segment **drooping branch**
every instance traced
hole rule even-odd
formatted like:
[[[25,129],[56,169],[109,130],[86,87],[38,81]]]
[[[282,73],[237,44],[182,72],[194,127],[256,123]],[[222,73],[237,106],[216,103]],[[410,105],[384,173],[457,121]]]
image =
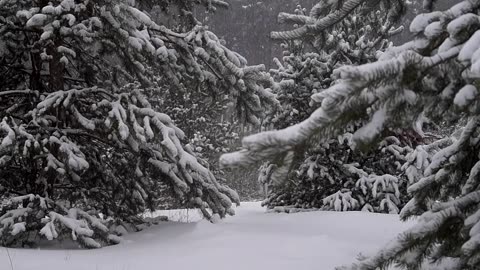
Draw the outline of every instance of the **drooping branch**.
[[[293,30],[288,31],[276,32],[272,32],[270,36],[272,39],[287,40],[298,39],[310,34],[318,33],[334,25],[342,20],[354,10],[368,0],[349,0],[343,4],[341,8],[332,13],[329,14],[323,18],[319,19],[312,24],[310,20],[305,20],[305,25]],[[280,18],[287,19],[286,15],[281,13]],[[289,16],[288,19],[292,19]]]

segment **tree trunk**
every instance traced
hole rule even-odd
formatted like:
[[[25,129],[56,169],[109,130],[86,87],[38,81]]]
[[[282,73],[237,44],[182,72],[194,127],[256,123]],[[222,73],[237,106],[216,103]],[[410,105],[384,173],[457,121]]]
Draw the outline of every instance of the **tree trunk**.
[[[53,57],[49,63],[49,74],[50,72],[49,81],[49,88],[53,91],[64,90],[64,73],[65,65],[61,62],[62,54],[57,51],[57,48],[61,41],[57,39],[53,45],[48,47],[47,53]]]

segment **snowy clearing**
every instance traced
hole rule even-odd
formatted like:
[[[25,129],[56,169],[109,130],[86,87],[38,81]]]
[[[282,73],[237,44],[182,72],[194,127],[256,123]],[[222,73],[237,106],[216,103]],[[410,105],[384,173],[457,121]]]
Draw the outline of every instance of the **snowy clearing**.
[[[46,269],[53,270],[120,270],[153,269],[203,269],[214,270],[219,269],[239,270],[272,269],[283,270],[332,269],[336,266],[347,264],[353,261],[359,253],[366,255],[376,251],[398,233],[411,226],[412,222],[406,223],[400,222],[397,215],[376,214],[361,212],[315,212],[288,214],[266,213],[259,203],[244,203],[237,210],[236,216],[228,218],[214,225],[206,221],[190,223],[180,223],[168,222],[125,237],[125,241],[119,245],[95,250],[54,250],[0,249],[0,269],[11,269],[8,253],[12,260],[14,270]]]

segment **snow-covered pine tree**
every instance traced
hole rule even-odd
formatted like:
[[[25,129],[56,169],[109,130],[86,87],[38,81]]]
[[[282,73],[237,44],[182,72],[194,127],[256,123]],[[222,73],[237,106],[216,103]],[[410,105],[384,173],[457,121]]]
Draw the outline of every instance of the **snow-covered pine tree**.
[[[178,127],[182,129],[188,138],[198,157],[208,160],[208,163],[218,165],[218,158],[220,153],[224,153],[229,151],[232,144],[240,139],[238,133],[240,126],[239,120],[230,115],[232,105],[228,97],[224,95],[217,96],[217,93],[210,93],[206,91],[194,91],[189,93],[168,93],[166,97],[162,99],[162,104],[157,106],[165,108],[165,112],[178,122]]]
[[[174,0],[176,1],[168,0],[141,0],[136,2],[139,9],[148,11],[155,21],[160,24],[164,25],[172,30],[179,32],[185,32],[190,30],[191,28],[199,23],[195,15],[204,10],[208,14],[215,12],[218,9],[226,9],[230,7],[227,1],[219,0]]]
[[[410,25],[410,31],[416,35],[413,40],[400,46],[391,48],[381,55],[377,62],[356,66],[347,66],[336,69],[334,75],[337,81],[332,87],[311,97],[322,105],[306,120],[294,126],[278,131],[271,131],[247,137],[243,141],[244,150],[223,156],[221,162],[226,166],[246,165],[269,159],[288,161],[291,151],[295,151],[301,144],[314,136],[328,138],[343,132],[347,125],[361,119],[368,119],[367,123],[354,132],[353,140],[358,148],[367,147],[383,136],[384,129],[411,126],[421,114],[435,121],[456,121],[467,118],[469,123],[461,130],[461,134],[452,144],[436,153],[426,168],[423,177],[408,189],[413,198],[402,210],[401,217],[405,219],[420,214],[415,226],[400,235],[375,255],[345,269],[384,269],[393,263],[404,269],[422,269],[425,262],[448,263],[447,269],[480,269],[480,195],[478,174],[480,161],[478,153],[480,128],[478,90],[480,43],[480,1],[474,0],[461,1],[447,10],[432,10],[434,1],[426,0],[424,4],[426,11],[415,18]],[[281,34],[284,38],[297,38],[322,31],[343,20],[346,15],[366,4],[373,3],[404,3],[404,1],[380,1],[346,0],[339,10],[314,21],[308,21],[297,29]]]
[[[379,148],[369,153],[351,152],[348,132],[337,139],[328,140],[321,143],[311,140],[297,156],[290,168],[290,172],[283,181],[272,181],[268,176],[275,173],[275,164],[266,164],[260,172],[260,181],[268,191],[264,205],[277,211],[299,211],[295,208],[319,208],[338,211],[353,210],[360,210],[397,213],[408,200],[406,193],[407,182],[405,177],[401,177],[401,166],[406,160],[405,154],[413,150],[406,142],[415,144],[413,136],[405,136],[396,130],[389,139],[384,141]],[[282,105],[263,122],[265,126],[276,129],[281,129],[305,120],[319,106],[309,98],[312,94],[321,92],[333,83],[332,74],[333,70],[344,65],[355,64],[362,64],[374,61],[379,54],[392,44],[387,39],[401,32],[403,26],[393,28],[387,17],[380,16],[380,10],[363,9],[347,15],[342,23],[331,27],[328,32],[321,32],[301,39],[285,40],[282,45],[285,50],[283,60],[273,59],[278,68],[270,71],[278,83],[277,96]],[[338,4],[319,2],[308,15],[305,9],[298,5],[294,14],[279,14],[280,21],[297,23],[299,19],[313,21],[323,14],[339,9]],[[280,33],[272,33],[273,38],[282,37]],[[392,136],[396,134],[403,142]]]
[[[162,111],[174,119],[177,125],[184,133],[198,160],[213,173],[218,181],[234,189],[242,197],[251,190],[245,190],[239,187],[241,180],[234,176],[228,171],[221,170],[218,165],[218,159],[220,155],[236,149],[240,142],[239,134],[242,124],[234,114],[234,109],[228,96],[213,92],[208,89],[199,89],[186,93],[169,91],[159,101],[161,102],[154,102],[154,107],[162,108]]]
[[[218,183],[212,173],[199,162],[191,148],[184,145],[188,139],[168,115],[158,111],[163,108],[150,104],[167,91],[187,93],[199,89],[209,89],[219,95],[229,95],[237,110],[239,119],[256,124],[267,106],[275,104],[275,98],[270,92],[271,79],[261,66],[248,66],[244,58],[222,45],[215,35],[198,24],[183,32],[178,32],[156,22],[145,12],[138,8],[147,2],[127,0],[111,1],[68,0],[32,1],[0,0],[0,127],[0,196],[3,201],[0,211],[0,240],[3,245],[30,244],[43,236],[50,240],[70,235],[86,247],[99,247],[106,244],[118,242],[118,238],[110,232],[106,225],[112,222],[137,222],[140,214],[149,208],[154,210],[163,192],[161,188],[165,183],[176,197],[194,207],[199,208],[208,220],[233,214],[232,203],[238,203],[238,196],[234,191]],[[195,3],[223,6],[225,1],[159,1],[164,8]],[[187,15],[189,9],[180,8]]]
[[[396,137],[391,136],[382,141],[377,149],[368,154],[353,150],[342,135],[338,140],[330,140],[324,144],[312,147],[306,151],[306,159],[297,167],[293,166],[293,171],[288,176],[287,180],[268,186],[271,190],[263,204],[275,211],[301,211],[313,208],[325,210],[344,211],[361,211],[392,213],[398,213],[408,200],[406,189],[408,182],[402,170],[402,164],[407,161],[408,154],[413,150],[409,145],[403,145]]]
[[[235,114],[235,110],[238,109],[228,96],[218,91],[218,87],[195,87],[195,91],[182,92],[172,91],[165,92],[159,102],[152,101],[152,105],[174,118],[178,127],[184,132],[200,161],[205,160],[202,164],[212,171],[219,182],[231,187],[244,199],[255,197],[257,187],[249,183],[257,184],[247,172],[240,174],[235,171],[219,170],[218,159],[221,154],[232,150],[240,144],[239,136],[243,131],[245,127],[257,127],[256,123],[246,123]],[[154,20],[160,23],[165,21],[166,25],[171,25],[173,29],[190,29],[199,23],[193,14],[209,17],[213,12],[204,12],[226,7],[225,2],[205,1],[198,2],[186,1],[174,5],[167,6],[157,3],[148,5]],[[227,10],[228,14],[236,13],[236,10]],[[173,22],[167,18],[179,16]],[[220,44],[224,44],[224,40],[220,40]],[[211,27],[217,28],[216,24]],[[176,22],[181,20],[181,24]]]

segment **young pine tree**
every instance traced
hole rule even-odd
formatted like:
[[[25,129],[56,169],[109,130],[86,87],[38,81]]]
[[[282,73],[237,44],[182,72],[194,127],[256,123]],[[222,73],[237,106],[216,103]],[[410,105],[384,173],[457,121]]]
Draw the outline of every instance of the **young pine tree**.
[[[419,216],[416,225],[399,236],[375,255],[345,269],[384,269],[393,263],[404,269],[422,269],[428,262],[445,263],[445,269],[462,269],[471,270],[480,268],[480,188],[479,176],[480,160],[478,155],[480,130],[478,91],[480,43],[480,25],[479,21],[480,1],[468,0],[462,1],[445,10],[433,10],[435,1],[424,1],[425,13],[419,15],[411,22],[409,30],[415,35],[414,39],[402,45],[388,49],[376,62],[355,66],[344,66],[333,71],[337,82],[328,89],[311,97],[322,105],[305,121],[282,130],[263,133],[248,137],[243,140],[244,151],[223,156],[221,162],[226,166],[245,165],[268,159],[287,160],[289,151],[295,151],[299,145],[314,136],[328,138],[344,131],[348,124],[361,119],[369,120],[352,134],[357,147],[367,147],[383,136],[385,129],[410,126],[422,115],[434,121],[448,121],[455,122],[467,119],[467,123],[457,138],[448,146],[435,153],[418,182],[409,187],[408,191],[413,197],[400,213],[402,219]],[[284,36],[295,38],[318,33],[342,21],[344,17],[365,5],[374,4],[404,3],[404,1],[380,1],[346,0],[340,9],[314,21],[306,21],[304,25]]]
[[[4,246],[33,243],[43,236],[50,240],[70,236],[86,247],[97,247],[119,241],[106,225],[112,222],[138,222],[141,214],[147,209],[155,209],[165,194],[164,187],[179,200],[191,207],[199,208],[208,220],[233,214],[232,203],[239,203],[236,192],[218,183],[214,176],[197,158],[193,150],[184,144],[188,139],[156,102],[167,92],[187,93],[207,89],[219,95],[229,95],[241,119],[255,124],[262,115],[265,107],[276,102],[269,90],[270,79],[261,66],[247,66],[245,59],[223,46],[215,35],[200,25],[182,22],[186,26],[169,28],[156,22],[140,8],[148,6],[151,1],[28,0],[24,1],[6,0],[0,2],[0,104],[0,197],[3,201],[0,210],[0,241]],[[182,13],[180,19],[191,15],[192,1],[159,1],[159,6],[165,9],[178,8]],[[196,1],[208,5],[225,5],[224,1]]]

